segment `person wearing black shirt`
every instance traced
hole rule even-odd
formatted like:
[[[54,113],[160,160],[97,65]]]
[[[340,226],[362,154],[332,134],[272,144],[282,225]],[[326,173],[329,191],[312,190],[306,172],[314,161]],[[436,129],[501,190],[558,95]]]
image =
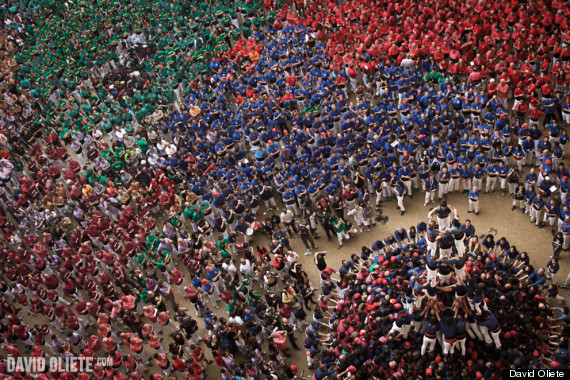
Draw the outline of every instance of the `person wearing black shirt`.
[[[428,213],[428,219],[431,219],[435,215],[436,215],[440,230],[451,227],[450,226],[451,219],[449,214],[454,213],[454,218],[458,218],[457,211],[454,207],[448,206],[446,201],[442,201],[440,206],[433,209]]]
[[[303,242],[306,247],[307,251],[304,255],[308,255],[312,252],[310,252],[311,247],[309,246],[309,242],[312,247],[312,249],[316,249],[318,248],[315,244],[313,238],[312,238],[310,229],[307,222],[303,222],[299,225],[298,230],[299,228],[299,234]]]
[[[340,196],[339,195],[335,195],[335,199],[332,203],[332,207],[334,211],[336,216],[341,219],[344,220],[344,202]]]
[[[321,272],[328,267],[325,260],[324,257],[326,254],[326,252],[317,252],[315,256],[314,261],[317,266],[318,270]]]
[[[296,338],[295,338],[294,334],[296,330],[295,326],[289,323],[287,319],[288,318],[282,318],[281,323],[281,330],[285,331],[286,332],[288,337],[291,344],[295,350],[300,351],[300,349],[297,344]]]

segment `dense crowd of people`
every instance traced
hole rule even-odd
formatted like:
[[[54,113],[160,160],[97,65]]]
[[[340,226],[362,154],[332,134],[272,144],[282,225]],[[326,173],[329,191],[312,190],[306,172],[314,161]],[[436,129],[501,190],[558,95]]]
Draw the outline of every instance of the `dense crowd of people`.
[[[329,2],[268,0],[241,2],[33,2],[2,6],[0,129],[0,226],[2,230],[0,328],[3,356],[105,356],[113,359],[111,368],[96,367],[92,376],[98,379],[182,378],[203,379],[207,366],[217,365],[222,379],[295,378],[298,367],[289,361],[288,347],[298,350],[302,339],[315,378],[499,378],[501,369],[555,367],[568,365],[567,308],[553,310],[550,300],[559,298],[556,281],[560,251],[570,249],[569,173],[563,162],[570,120],[570,10],[564,1],[456,2]],[[521,252],[505,238],[478,237],[469,220],[460,221],[445,196],[462,191],[477,221],[480,197],[494,190],[513,197],[512,210],[519,208],[539,227],[552,227],[554,255],[545,268],[534,268],[527,253]],[[339,245],[376,225],[376,206],[394,200],[404,216],[407,197],[422,194],[429,220],[407,230],[401,228],[347,258],[338,270],[328,267],[315,242],[321,229]],[[320,284],[312,284],[289,240],[298,236],[320,271]],[[50,378],[89,378],[90,374],[49,373]],[[250,244],[253,235],[269,237],[269,245]],[[19,368],[12,376],[31,379]]]

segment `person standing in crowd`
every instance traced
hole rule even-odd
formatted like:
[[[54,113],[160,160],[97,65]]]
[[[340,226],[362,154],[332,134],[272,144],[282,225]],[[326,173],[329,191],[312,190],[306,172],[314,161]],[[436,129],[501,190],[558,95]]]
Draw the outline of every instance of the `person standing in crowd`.
[[[343,243],[344,240],[348,240],[350,237],[349,233],[350,229],[350,225],[345,223],[346,222],[342,219],[337,217],[337,218],[333,220],[332,224],[336,234],[337,234],[339,244],[337,248],[339,249],[342,247]]]
[[[434,173],[430,173],[428,178],[424,180],[424,184],[426,195],[425,193],[424,207],[426,207],[430,201],[430,199],[432,203],[435,203],[435,196],[436,190],[438,187],[438,183],[435,177]]]
[[[315,249],[319,248],[315,245],[313,238],[311,234],[311,230],[308,223],[305,221],[299,225],[299,236],[300,236],[303,243],[307,249],[307,250],[304,255],[308,255],[311,254],[310,248]]]
[[[547,278],[551,278],[552,284],[556,285],[556,275],[560,269],[560,266],[556,257],[552,257],[548,262],[546,267],[547,269]]]
[[[477,187],[473,187],[469,192],[468,194],[469,202],[468,213],[474,212],[476,214],[474,215],[479,215],[479,203],[480,193]]]
[[[401,212],[402,217],[403,216],[405,212],[403,201],[405,194],[405,189],[402,182],[400,181],[399,181],[396,186],[395,191],[396,196],[398,205],[397,206],[397,210],[398,208]]]

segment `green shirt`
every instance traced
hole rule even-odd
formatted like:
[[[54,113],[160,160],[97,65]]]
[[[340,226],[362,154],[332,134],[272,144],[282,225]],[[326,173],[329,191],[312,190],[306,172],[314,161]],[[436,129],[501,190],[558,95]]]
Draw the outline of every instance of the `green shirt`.
[[[136,142],[140,149],[144,152],[146,152],[148,150],[148,146],[147,142],[143,139],[137,139]]]

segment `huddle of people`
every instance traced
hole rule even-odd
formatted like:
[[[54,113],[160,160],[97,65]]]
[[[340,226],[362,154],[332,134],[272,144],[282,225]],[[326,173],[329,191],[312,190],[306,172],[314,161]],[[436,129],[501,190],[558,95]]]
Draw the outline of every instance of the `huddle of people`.
[[[400,4],[355,2],[170,2],[12,3],[1,8],[0,68],[0,207],[2,290],[0,338],[3,356],[105,356],[113,359],[111,368],[95,367],[96,379],[182,378],[201,379],[209,362],[202,346],[207,345],[223,379],[295,377],[297,368],[286,359],[304,330],[308,364],[315,369],[315,378],[470,377],[497,377],[501,368],[567,365],[567,332],[553,316],[548,299],[558,296],[555,281],[559,251],[570,248],[569,174],[563,162],[570,120],[570,11],[566,2],[448,4],[440,7],[430,0]],[[513,205],[529,213],[533,223],[552,226],[554,255],[546,270],[533,268],[526,253],[491,235],[478,239],[469,221],[461,223],[444,201],[451,191],[468,193],[469,211],[478,215],[482,190],[513,195]],[[335,277],[315,243],[320,228],[341,247],[351,235],[368,232],[375,223],[375,206],[395,199],[402,216],[406,211],[405,199],[421,189],[425,192],[424,206],[443,201],[429,213],[430,223],[402,229],[345,261]],[[312,284],[289,240],[296,233],[321,272],[321,285]],[[269,246],[250,244],[253,235],[260,234],[269,223]],[[89,378],[88,374],[49,373],[50,378]],[[311,319],[307,312],[311,303],[316,306]],[[547,274],[553,283],[544,289]]]
[[[359,255],[355,254],[343,261],[335,281],[330,281],[330,269],[320,266],[322,293],[319,304],[320,311],[307,330],[305,343],[309,365],[319,362],[315,378],[334,375],[355,379],[376,378],[458,378],[467,379],[500,378],[504,369],[520,369],[557,368],[569,364],[568,345],[569,326],[557,324],[567,320],[568,308],[549,307],[549,301],[560,298],[555,284],[546,285],[546,269],[532,267],[527,252],[520,252],[503,237],[495,242],[493,234],[483,235],[480,241],[470,220],[460,221],[455,210],[444,202],[429,213],[428,223],[422,222],[407,231],[401,227],[383,240],[377,240],[369,247],[363,246]],[[553,310],[558,310],[563,315],[554,319]],[[323,327],[327,329],[327,333],[318,330]]]

